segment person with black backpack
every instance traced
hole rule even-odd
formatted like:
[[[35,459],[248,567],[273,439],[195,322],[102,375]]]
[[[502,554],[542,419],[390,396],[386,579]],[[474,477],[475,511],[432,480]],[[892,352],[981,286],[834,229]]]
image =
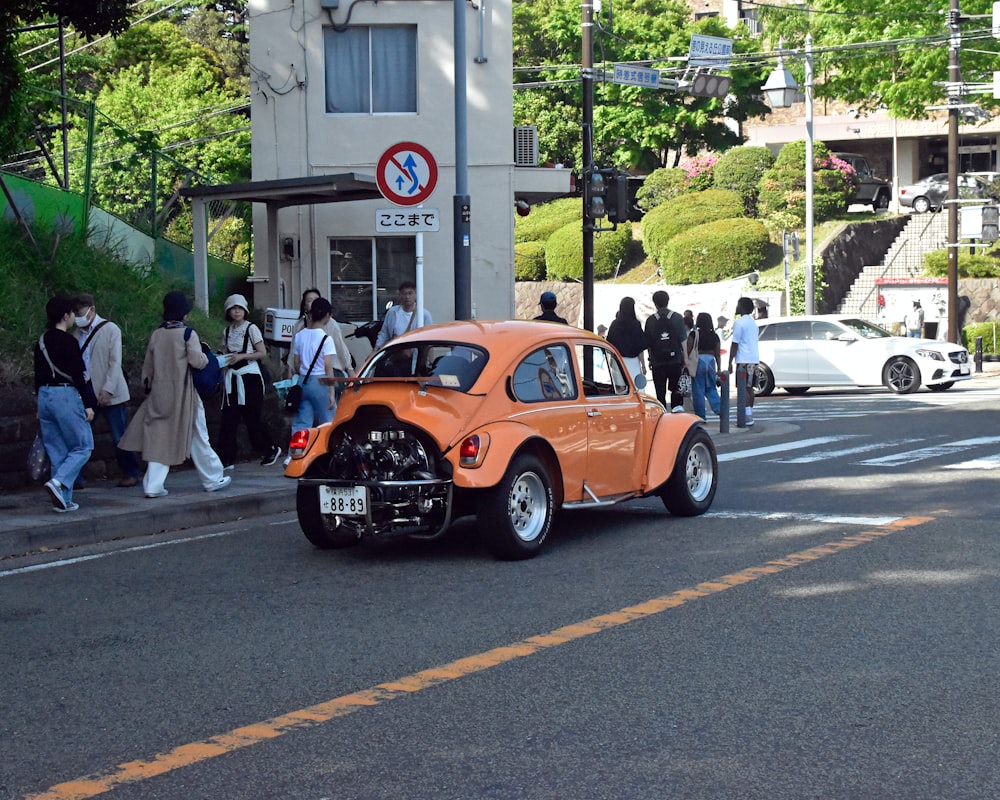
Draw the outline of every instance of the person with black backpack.
[[[687,330],[684,324],[682,315],[668,309],[669,296],[666,291],[658,290],[651,296],[657,311],[647,318],[644,329],[650,367],[656,395],[661,404],[675,413],[684,412],[683,396],[678,390],[678,381],[684,365],[684,344],[687,338]],[[668,406],[666,395],[669,387],[670,401]]]
[[[224,391],[218,442],[218,452],[226,471],[234,468],[237,451],[237,435],[240,422],[244,423],[252,446],[261,456],[260,464],[267,467],[276,463],[282,452],[274,443],[270,432],[262,417],[265,389],[261,363],[266,357],[266,347],[261,329],[249,320],[248,302],[242,294],[234,294],[225,299],[225,318],[228,324],[223,335],[223,352],[226,356],[224,380]]]

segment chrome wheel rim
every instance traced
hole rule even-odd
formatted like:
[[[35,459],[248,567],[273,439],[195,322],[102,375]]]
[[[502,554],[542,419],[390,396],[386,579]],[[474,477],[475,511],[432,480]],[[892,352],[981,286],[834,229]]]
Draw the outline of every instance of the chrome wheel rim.
[[[543,481],[536,473],[526,472],[517,477],[512,486],[508,499],[508,515],[513,532],[524,542],[534,541],[540,534],[544,528],[547,512],[547,492]]]
[[[915,376],[913,367],[906,362],[901,361],[890,364],[889,369],[888,381],[893,389],[899,392],[903,392],[911,387],[915,381]]]
[[[685,465],[685,478],[687,489],[692,499],[698,502],[704,501],[709,495],[713,482],[714,472],[711,454],[708,447],[702,442],[694,444],[688,453]]]

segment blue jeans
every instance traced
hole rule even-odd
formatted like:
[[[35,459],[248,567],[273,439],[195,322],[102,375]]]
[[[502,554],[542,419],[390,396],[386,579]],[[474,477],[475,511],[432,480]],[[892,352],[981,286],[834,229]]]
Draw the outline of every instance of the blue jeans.
[[[116,460],[124,476],[138,478],[140,474],[139,465],[137,454],[119,449],[118,444],[124,434],[127,423],[127,403],[101,407],[100,411],[107,421],[112,439],[116,449]]]
[[[329,408],[330,402],[330,387],[320,383],[315,373],[306,383],[302,384],[302,401],[293,418],[291,428],[292,433],[331,421],[334,415],[334,410]]]
[[[90,458],[94,447],[93,433],[86,419],[85,410],[79,393],[74,386],[41,386],[38,391],[38,411],[40,427],[46,451],[50,459],[52,478],[62,485],[64,496],[68,504],[72,502],[72,487],[82,469]]]
[[[708,354],[699,354],[697,373],[694,377],[692,391],[692,400],[695,414],[703,419],[706,418],[705,400],[708,399],[712,411],[718,415],[720,410],[720,398],[716,386],[717,373],[715,356]]]

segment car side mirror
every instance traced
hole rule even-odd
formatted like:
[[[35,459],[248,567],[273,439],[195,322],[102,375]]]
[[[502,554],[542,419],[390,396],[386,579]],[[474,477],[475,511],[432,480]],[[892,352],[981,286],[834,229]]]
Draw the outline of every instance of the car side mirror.
[[[849,333],[845,332],[836,337],[838,341],[848,342],[848,343],[852,342],[857,341],[857,337],[856,337]]]

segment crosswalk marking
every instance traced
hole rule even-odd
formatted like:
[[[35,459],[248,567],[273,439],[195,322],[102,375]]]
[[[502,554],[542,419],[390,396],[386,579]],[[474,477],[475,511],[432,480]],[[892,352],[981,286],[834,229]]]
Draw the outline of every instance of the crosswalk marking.
[[[730,461],[747,458],[752,458],[764,455],[796,449],[801,449],[843,440],[853,438],[851,435],[841,435],[839,436],[831,436],[819,437],[793,442],[729,453],[719,454],[717,458],[719,462]]]
[[[948,454],[958,450],[978,445],[1000,443],[1000,436],[992,436],[988,437],[978,437],[952,442],[945,443],[902,453],[864,460],[857,463],[868,466],[897,466]]]
[[[786,459],[773,459],[774,463],[797,464],[811,463],[832,458],[858,454],[868,451],[923,441],[920,437],[911,439],[905,439],[877,441],[839,450],[819,452],[809,455]]]
[[[965,470],[988,470],[1000,468],[1000,454],[994,454],[994,455],[981,458],[964,461],[956,464],[945,465],[944,469]]]

